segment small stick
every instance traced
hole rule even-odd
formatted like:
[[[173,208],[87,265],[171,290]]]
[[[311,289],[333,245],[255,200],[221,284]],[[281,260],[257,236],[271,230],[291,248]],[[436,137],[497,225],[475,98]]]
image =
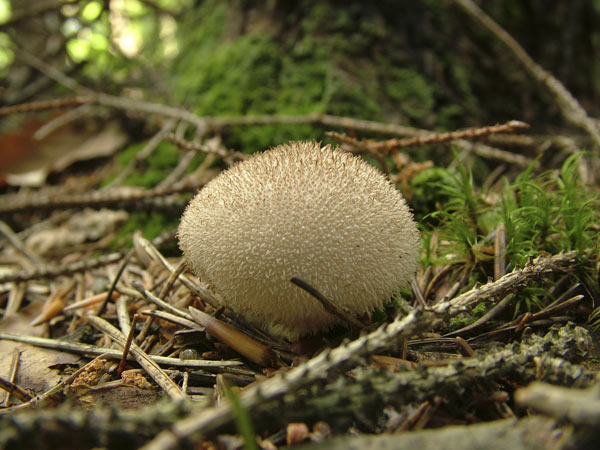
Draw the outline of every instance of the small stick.
[[[505,225],[502,223],[497,226],[496,231],[494,242],[494,280],[497,280],[506,274],[506,234]]]
[[[108,292],[103,292],[76,302],[63,308],[63,312],[75,310],[89,306],[91,306],[104,301],[107,296]],[[114,292],[111,297],[115,301],[121,294],[118,292]]]
[[[232,157],[236,160],[242,160],[246,159],[250,156],[236,151],[228,151],[220,146],[214,147],[204,144],[200,144],[180,138],[173,133],[166,135],[166,139],[180,148],[187,151],[191,151],[200,152],[208,154],[215,154],[223,158]]]
[[[24,244],[14,231],[3,221],[0,220],[0,233],[2,233],[13,247],[22,254],[38,269],[42,269],[44,265],[43,261],[36,255],[27,249]]]
[[[140,235],[134,235],[134,246],[138,249],[138,253],[143,252],[150,258],[158,262],[171,273],[175,270],[171,264],[166,259],[158,250],[153,243],[147,240]],[[181,282],[205,302],[217,309],[220,307],[219,302],[211,292],[203,288],[191,280],[183,274],[180,274],[178,278]]]
[[[119,297],[115,303],[118,323],[121,331],[124,335],[129,335],[132,325],[129,314],[128,308],[127,301],[125,297]]]
[[[104,300],[98,309],[95,315],[101,316],[104,312],[109,301],[112,297],[117,285],[118,281],[122,275],[129,261],[134,253],[132,248],[124,257],[120,265],[117,273],[112,283]]]
[[[20,113],[38,112],[53,109],[70,107],[79,106],[83,104],[91,103],[93,99],[88,97],[69,97],[57,99],[31,102],[14,105],[6,106],[0,108],[0,116],[5,116]]]
[[[474,353],[474,351],[470,344],[460,336],[455,337],[455,342],[459,351],[463,357],[472,357]]]
[[[119,260],[123,257],[122,253],[112,253],[107,255],[103,255],[93,260],[85,260],[62,266],[55,267],[45,266],[44,268],[0,275],[0,283],[16,281],[29,281],[34,279],[47,278],[54,278],[63,275],[67,275],[92,269],[113,263]]]
[[[261,344],[249,336],[229,325],[193,307],[188,307],[189,310],[194,320],[199,324],[205,327],[207,333],[215,337],[253,362],[263,367],[274,367],[277,362],[277,355],[269,348]]]
[[[417,282],[416,277],[412,276],[414,277],[411,280],[411,286],[412,290],[421,306],[426,308],[427,304],[427,303],[418,283]]]
[[[383,151],[387,153],[394,149],[441,143],[462,139],[473,139],[493,134],[527,129],[530,127],[527,123],[515,120],[512,120],[503,124],[473,128],[469,128],[445,133],[432,133],[427,135],[398,139],[394,139],[378,142],[362,144],[369,149]]]
[[[0,376],[0,389],[2,389],[9,393],[13,394],[18,400],[22,402],[26,402],[31,401],[32,397],[26,390],[10,381]]]
[[[124,369],[126,361],[126,357],[129,351],[132,341],[134,334],[135,326],[139,316],[138,314],[134,314],[129,331],[125,345],[123,349],[123,354],[117,370],[117,376],[120,377]]]
[[[185,261],[182,259],[180,263],[176,267],[170,274],[170,275],[162,289],[158,297],[163,300],[164,300],[168,293],[170,289],[171,289],[175,282],[183,272],[186,267]]]
[[[147,315],[146,320],[140,332],[136,338],[136,343],[141,344],[145,339],[150,331],[152,325],[154,321],[155,317],[153,314],[147,314],[153,311],[142,311],[141,314],[143,315]]]
[[[106,354],[114,358],[120,358],[122,355],[122,351],[116,349],[100,347],[92,345],[80,343],[63,341],[55,339],[51,339],[0,332],[0,339],[8,340],[16,342],[21,342],[40,347],[66,351],[79,354],[90,355],[97,355]],[[209,360],[182,360],[177,358],[149,355],[150,359],[161,365],[183,367],[201,368],[206,367],[225,367],[238,366],[244,363],[234,360],[225,360],[221,361]],[[132,357],[127,359],[135,359]]]
[[[332,303],[322,294],[315,288],[300,278],[294,276],[289,280],[294,284],[307,292],[320,302],[326,311],[340,319],[349,326],[354,329],[360,330],[360,329],[364,328],[364,324],[359,321],[342,310]]]
[[[157,297],[153,294],[144,288],[144,286],[138,281],[133,281],[132,284],[136,290],[140,292],[145,298],[156,305],[160,308],[170,312],[171,313],[189,320],[192,320],[192,316],[186,311],[180,308],[174,306]]]
[[[36,130],[33,136],[35,140],[42,140],[58,129],[72,122],[80,119],[92,111],[94,110],[90,104],[82,104],[74,109],[70,110],[46,123]]]
[[[143,311],[139,314],[146,316],[149,318],[157,318],[169,321],[170,322],[178,324],[190,329],[201,329],[197,323],[191,320],[186,319],[179,316],[168,313],[163,311],[155,310],[149,311]]]
[[[12,359],[8,382],[9,381],[14,384],[19,367],[21,351],[15,349],[13,352],[13,356]],[[7,392],[2,404],[3,407],[8,407],[10,403],[11,392]]]
[[[174,400],[182,400],[187,397],[166,373],[135,343],[131,343],[130,350],[138,364],[145,369],[149,376]],[[122,346],[126,346],[126,340],[122,333],[108,322],[97,316],[88,316],[87,319],[91,325],[107,334],[108,336]]]
[[[514,298],[514,294],[510,294],[506,296],[492,308],[476,321],[458,330],[448,333],[441,337],[445,338],[455,336],[463,335],[472,331],[478,328],[500,314],[512,302]]]

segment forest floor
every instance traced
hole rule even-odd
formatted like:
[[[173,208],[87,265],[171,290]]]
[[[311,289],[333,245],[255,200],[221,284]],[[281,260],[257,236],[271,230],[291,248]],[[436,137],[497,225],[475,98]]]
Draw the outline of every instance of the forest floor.
[[[2,287],[3,317],[0,323],[0,374],[5,395],[0,443],[5,448],[138,448],[173,448],[201,443],[200,448],[270,448],[310,441],[341,448],[417,445],[423,448],[495,445],[508,439],[515,448],[567,448],[597,439],[599,403],[596,382],[599,361],[594,310],[597,305],[597,250],[592,247],[598,228],[595,187],[582,185],[578,175],[586,171],[584,156],[572,157],[561,169],[511,183],[504,192],[475,186],[468,170],[459,164],[458,172],[437,173],[445,183],[434,226],[425,229],[421,263],[412,288],[375,315],[363,330],[336,329],[316,338],[293,342],[277,339],[218,306],[211,291],[186,269],[176,248],[174,225],[191,193],[219,172],[211,163],[218,157],[230,162],[248,157],[225,148],[217,139],[199,149],[210,155],[192,172],[184,150],[168,178],[172,183],[150,189],[101,185],[103,179],[117,179],[151,170],[139,154],[123,166],[112,156],[85,155],[58,168],[42,163],[47,179],[35,189],[5,187],[2,196]],[[426,186],[435,191],[440,184],[414,184],[417,175],[436,169],[432,163],[414,163],[402,152],[399,140],[359,141],[334,132],[345,150],[368,154],[388,147],[388,157],[374,160],[393,167],[396,182],[413,192]],[[479,142],[525,128],[520,122],[409,139],[408,146],[448,142]],[[522,196],[512,215],[514,229],[507,227],[503,215],[466,247],[461,235],[484,225],[500,201],[508,209],[510,195]],[[531,212],[553,221],[549,247],[522,233]],[[569,214],[586,221],[577,240],[570,235]],[[223,324],[242,331],[244,336],[225,336],[213,330]],[[208,313],[208,323],[188,311],[189,306]],[[114,131],[105,141],[117,148],[120,134]],[[363,120],[338,119],[349,126],[366,126]],[[101,140],[93,129],[82,146]],[[517,237],[538,249],[514,246]],[[591,215],[585,220],[580,210],[590,207]],[[140,232],[159,234],[149,241]],[[161,233],[146,225],[155,221]],[[559,200],[571,194],[566,206]]]

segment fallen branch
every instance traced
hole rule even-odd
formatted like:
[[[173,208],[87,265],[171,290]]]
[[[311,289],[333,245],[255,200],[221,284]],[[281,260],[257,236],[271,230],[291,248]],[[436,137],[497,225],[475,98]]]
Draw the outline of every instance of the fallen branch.
[[[520,406],[527,407],[551,416],[558,419],[568,419],[572,424],[591,426],[598,430],[600,426],[600,386],[596,385],[587,389],[576,389],[549,385],[549,384],[541,382],[535,382],[525,388],[518,390],[515,394],[515,399]]]
[[[595,121],[589,117],[586,111],[558,79],[535,62],[520,44],[507,32],[495,22],[480,8],[471,0],[453,0],[475,20],[482,25],[500,42],[510,51],[532,77],[551,94],[563,116],[568,122],[586,131],[598,149],[600,149],[600,129]]]
[[[420,333],[447,321],[451,317],[467,310],[467,308],[482,301],[489,302],[516,291],[545,274],[572,269],[576,264],[576,253],[572,251],[552,256],[542,256],[532,261],[524,269],[517,269],[496,281],[474,289],[451,300],[440,303],[431,309],[415,309],[408,314],[380,327],[376,330],[351,342],[323,352],[305,363],[289,371],[273,377],[247,389],[240,397],[243,406],[251,415],[264,403],[282,398],[288,393],[296,391],[333,376],[358,365],[368,356],[392,349],[404,338],[414,337]],[[205,435],[233,421],[233,411],[229,403],[222,403],[215,407],[206,409],[201,412],[179,422],[170,430],[163,432],[146,446],[146,450],[168,449],[177,448],[182,440],[194,435]]]

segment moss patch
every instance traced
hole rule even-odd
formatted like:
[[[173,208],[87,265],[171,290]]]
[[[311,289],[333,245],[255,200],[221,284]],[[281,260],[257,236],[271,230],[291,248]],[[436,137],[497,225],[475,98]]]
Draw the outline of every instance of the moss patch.
[[[355,6],[341,10],[322,3],[303,12],[307,15],[294,22],[294,14],[284,23],[283,30],[257,26],[257,30],[232,37],[228,33],[236,19],[229,16],[224,3],[208,1],[179,25],[182,41],[182,51],[173,64],[171,71],[177,97],[199,115],[224,117],[268,114],[297,115],[317,112],[382,121],[389,117],[417,123],[431,115],[436,102],[436,88],[414,68],[400,66],[384,54],[374,57],[371,50],[388,38],[376,18],[360,16],[362,9]],[[323,139],[323,130],[310,125],[276,125],[255,127],[236,127],[226,136],[228,144],[243,151],[252,152],[291,140],[304,139]],[[388,66],[393,69],[381,70]]]

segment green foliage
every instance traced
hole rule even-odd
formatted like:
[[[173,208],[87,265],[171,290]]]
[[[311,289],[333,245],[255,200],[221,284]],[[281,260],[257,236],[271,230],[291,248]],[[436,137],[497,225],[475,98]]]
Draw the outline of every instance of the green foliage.
[[[412,193],[410,202],[415,218],[418,223],[424,223],[426,216],[435,211],[443,209],[449,199],[448,194],[438,187],[452,182],[452,176],[447,170],[440,167],[433,167],[419,173],[411,180],[410,189]],[[438,223],[437,219],[434,223]]]
[[[170,70],[173,88],[180,101],[186,103],[199,115],[220,117],[270,114],[297,115],[311,113],[324,113],[373,120],[385,120],[387,112],[412,120],[420,120],[431,114],[435,102],[433,85],[414,69],[397,67],[382,56],[377,62],[364,64],[359,61],[368,55],[373,43],[383,39],[381,27],[360,17],[361,8],[353,7],[341,10],[325,4],[319,4],[305,10],[306,16],[299,24],[289,23],[298,33],[278,35],[263,29],[232,37],[225,34],[231,21],[225,3],[208,1],[184,19],[179,25],[181,52],[174,60]],[[228,144],[243,151],[251,152],[290,140],[305,139],[323,139],[323,133],[318,127],[306,125],[238,126],[226,135]],[[381,70],[380,62],[390,69]],[[356,33],[356,27],[360,27],[362,33]]]
[[[386,72],[387,79],[383,86],[385,92],[391,101],[395,102],[407,117],[420,120],[424,118],[431,113],[435,105],[434,92],[434,87],[430,84],[417,72],[413,70],[404,68],[392,68]]]
[[[4,76],[8,73],[8,69],[14,60],[14,54],[10,46],[10,37],[5,33],[0,32],[0,76]]]
[[[179,152],[172,144],[162,141],[146,160],[140,162],[140,168],[129,175],[124,181],[124,185],[150,188],[154,187],[170,174],[172,170],[177,164],[179,160]],[[143,148],[146,143],[138,143],[129,146],[118,154],[116,160],[118,165],[123,168],[129,165]]]
[[[446,256],[452,255],[454,259],[464,260],[475,262],[483,257],[477,249],[479,240],[486,232],[483,221],[484,213],[487,207],[478,193],[474,185],[472,174],[456,157],[457,167],[457,173],[447,172],[440,182],[433,183],[432,187],[436,190],[438,195],[446,199],[444,209],[431,213],[428,217],[437,220],[441,224],[440,233],[442,239],[451,244],[447,246]]]
[[[590,316],[588,320],[588,322],[593,329],[597,331],[600,329],[600,306],[596,308],[595,308]]]
[[[146,239],[151,240],[155,238],[166,231],[174,230],[178,227],[179,220],[179,216],[171,217],[164,214],[153,212],[137,212],[131,214],[128,219],[119,230],[117,235],[111,246],[115,249],[132,246],[132,242],[131,238],[134,232],[139,230]]]
[[[432,225],[441,224],[437,230],[448,242],[453,254],[477,256],[476,249],[499,224],[504,224],[506,232],[507,256],[513,265],[523,265],[529,257],[545,252],[554,253],[573,249],[583,256],[584,250],[595,247],[597,221],[599,217],[598,198],[577,180],[577,161],[580,155],[573,155],[566,160],[559,174],[550,171],[533,177],[533,166],[524,172],[512,184],[507,182],[497,205],[488,203],[474,185],[472,173],[458,161],[456,173],[443,169],[433,169],[424,172],[414,179],[412,185],[415,194],[423,195],[428,206],[434,203],[438,209],[424,219],[437,219]]]
[[[596,244],[595,240],[597,223],[599,215],[598,200],[586,187],[577,182],[577,162],[581,155],[573,155],[566,160],[559,175],[550,172],[543,174],[532,180],[531,168],[519,176],[513,185],[505,189],[502,198],[501,220],[505,224],[507,239],[507,250],[514,264],[523,265],[527,260],[528,256],[538,254],[542,252],[555,253],[566,250],[576,250],[582,256],[585,249],[594,248]]]
[[[431,178],[428,202],[443,208],[427,216],[422,224],[424,231],[422,261],[427,264],[457,264],[459,268],[464,266],[470,270],[469,284],[486,281],[492,269],[493,247],[492,239],[499,225],[504,224],[506,239],[506,262],[509,269],[526,264],[529,258],[544,253],[553,254],[569,250],[576,250],[583,262],[577,269],[577,275],[589,290],[596,292],[599,288],[593,278],[593,261],[598,258],[598,227],[600,212],[598,197],[585,186],[577,181],[577,162],[581,155],[574,155],[567,159],[559,172],[548,172],[534,176],[532,166],[511,183],[507,182],[501,194],[491,201],[484,201],[484,195],[475,188],[472,173],[459,163],[456,171],[444,170],[422,175],[424,180],[417,180],[415,186],[425,192],[424,181]],[[548,298],[548,292],[533,285],[522,291],[515,299],[515,313],[542,308],[542,299]],[[454,326],[464,326],[473,318],[463,316]],[[434,233],[438,238],[435,248],[432,237]]]
[[[256,442],[256,436],[249,413],[242,404],[238,396],[231,388],[227,387],[227,397],[231,403],[235,422],[239,432],[243,439],[245,449],[250,450],[258,450],[258,446]]]
[[[176,66],[185,70],[178,75],[177,93],[184,99],[192,104],[195,113],[205,116],[230,116],[273,114],[299,114],[321,111],[320,102],[323,96],[324,82],[327,77],[328,64],[320,65],[308,59],[302,70],[295,70],[290,56],[283,58],[274,42],[268,36],[261,34],[252,34],[238,38],[232,42],[222,42],[211,54],[187,62],[185,68],[180,61]],[[287,140],[308,139],[317,134],[312,126],[293,126],[275,126],[245,127],[236,128],[229,137],[229,144],[244,150],[252,150],[261,149]]]
[[[488,306],[484,303],[479,303],[472,309],[470,313],[453,317],[451,318],[446,330],[448,332],[460,329],[473,323],[483,316],[488,310]]]

